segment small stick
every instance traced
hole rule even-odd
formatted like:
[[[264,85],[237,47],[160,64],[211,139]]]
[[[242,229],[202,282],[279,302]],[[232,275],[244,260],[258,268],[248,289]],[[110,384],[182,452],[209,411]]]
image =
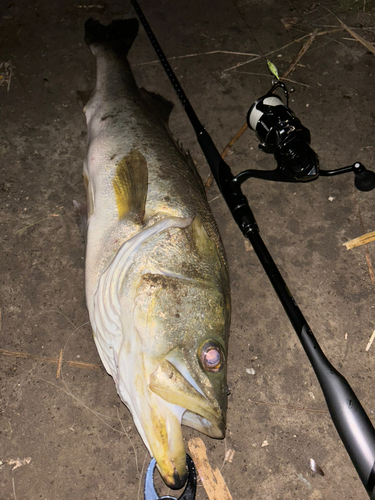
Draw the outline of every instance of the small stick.
[[[227,462],[232,463],[234,458],[235,450],[233,449],[228,449],[225,455],[224,461]]]
[[[299,52],[295,60],[286,71],[281,78],[282,79],[286,78],[289,74],[293,72],[300,60],[310,47],[314,41],[319,31],[319,29],[315,29],[311,34],[309,38],[305,43]]]
[[[258,54],[239,52],[228,51],[220,50],[215,50],[213,51],[198,53],[187,54],[179,56],[169,57],[169,60],[185,59],[186,58],[197,57],[207,55],[222,54],[237,55],[244,56],[248,56],[260,58],[261,56]],[[159,58],[158,60],[154,60],[152,61],[135,64],[134,66],[140,66],[153,64],[160,63],[160,62]]]
[[[218,468],[214,470],[212,469],[207,457],[206,450],[203,440],[200,438],[193,438],[187,443],[199,476],[207,494],[209,500],[233,500],[228,488]]]
[[[370,255],[369,250],[367,244],[365,247],[365,257],[369,272],[370,279],[373,285],[375,285],[375,276],[374,272]]]
[[[7,88],[7,92],[9,92],[10,86],[13,70],[13,68],[11,64],[10,66],[10,70],[9,75]]]
[[[368,352],[375,338],[375,330],[374,330],[367,345],[365,349],[366,352]]]
[[[56,379],[58,379],[60,376],[62,364],[63,354],[63,348],[62,350],[61,348],[60,353],[58,360],[57,367]]]
[[[272,406],[280,408],[288,409],[292,410],[303,411],[318,413],[327,414],[329,410],[324,410],[312,409],[304,407],[297,407],[293,406],[283,405],[276,403],[266,402],[262,402],[254,401],[248,398],[248,402],[258,405]]]
[[[17,352],[4,349],[0,348],[0,354],[7,356],[18,358],[29,359],[43,363],[59,364],[59,358],[55,358],[49,357],[39,356],[28,353]],[[83,362],[73,361],[67,361],[66,364],[71,367],[74,367],[82,369],[89,369],[97,371],[102,371],[103,369],[102,365],[96,364]]]
[[[223,160],[228,153],[230,149],[237,141],[242,135],[248,127],[246,122],[242,127],[227,145],[221,154],[221,157]],[[205,190],[208,191],[208,190],[211,186],[214,178],[211,172],[205,184]]]
[[[355,39],[360,43],[368,50],[374,54],[375,54],[375,47],[369,42],[362,37],[349,27],[342,21],[337,17],[335,16],[340,23],[343,29],[344,29],[350,33],[354,39]]]
[[[16,492],[15,488],[15,484],[14,477],[12,477],[12,485],[14,497],[15,500],[17,500]]]
[[[349,33],[359,42],[368,50],[374,54],[375,54],[375,47],[369,42],[359,35],[352,29],[349,27],[329,9],[323,6],[322,5],[323,8],[337,19],[343,29],[344,29]]]
[[[51,217],[57,217],[60,215],[57,213],[52,213],[41,219],[16,231],[15,234],[20,234],[27,230],[27,229],[40,223],[50,218]],[[63,206],[58,208],[57,212],[59,212],[64,208]]]
[[[269,79],[271,76],[271,75],[263,73],[259,73],[244,71],[236,71],[236,73],[241,74],[245,74],[267,78]],[[311,87],[310,85],[288,78],[283,78],[283,80],[294,84],[309,88]]]
[[[342,244],[346,246],[347,250],[366,244],[371,242],[375,240],[375,231],[364,234],[364,235],[361,236],[348,241]]]

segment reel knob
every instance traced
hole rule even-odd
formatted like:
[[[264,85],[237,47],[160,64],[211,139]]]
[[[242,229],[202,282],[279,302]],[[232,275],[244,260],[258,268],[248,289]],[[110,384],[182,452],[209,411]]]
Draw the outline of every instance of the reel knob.
[[[353,170],[355,174],[355,185],[358,190],[366,192],[371,190],[375,188],[375,173],[366,169],[360,162],[356,162],[353,167]]]

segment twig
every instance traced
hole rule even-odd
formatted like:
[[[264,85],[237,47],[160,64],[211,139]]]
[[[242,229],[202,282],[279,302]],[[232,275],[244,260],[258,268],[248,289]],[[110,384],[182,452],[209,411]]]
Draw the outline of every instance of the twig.
[[[337,18],[343,28],[349,33],[360,43],[368,50],[374,54],[375,54],[375,47],[369,42],[362,37],[353,30],[350,28],[338,18]]]
[[[74,328],[76,328],[75,324],[62,312],[59,310],[52,309],[45,312],[54,312],[59,314],[65,318],[73,327]],[[83,326],[85,325],[80,325]],[[85,324],[87,324],[86,322]]]
[[[251,75],[264,77],[268,78],[272,78],[271,75],[263,73],[259,73],[243,71],[235,71],[234,73],[242,74],[246,74]],[[311,86],[307,84],[288,78],[283,78],[284,81],[287,81],[294,84],[309,88],[311,88]]]
[[[260,58],[261,56],[258,54],[239,52],[220,50],[214,50],[216,51],[212,51],[199,53],[188,54],[179,56],[170,57],[167,59],[172,60],[173,60],[189,58],[202,56],[206,55],[223,54],[235,55],[244,56],[248,56]],[[160,63],[160,62],[159,58],[158,60],[154,60],[152,61],[135,64],[134,66],[140,66],[153,64]]]
[[[7,92],[9,92],[11,81],[13,70],[13,68],[11,64],[10,69],[9,77],[8,79]]]
[[[214,177],[210,175],[207,180],[207,182],[206,186],[205,185],[206,190],[211,186],[213,178]],[[209,205],[210,204],[217,199],[221,197],[221,194],[208,201]],[[209,185],[207,185],[208,184],[209,182]]]
[[[374,54],[375,54],[375,48],[372,44],[356,33],[353,29],[349,27],[339,18],[330,10],[322,5],[321,6],[337,19],[343,29],[344,29],[349,33],[360,43],[368,50]]]
[[[294,61],[280,79],[285,79],[289,74],[293,72],[300,60],[310,47],[314,41],[319,31],[319,29],[315,29],[311,34],[309,38],[305,43],[299,52],[295,60]]]
[[[56,379],[58,379],[60,376],[62,364],[63,354],[63,348],[62,350],[61,348],[60,353],[58,360],[57,367]]]
[[[25,227],[18,230],[17,230],[15,234],[19,234],[24,232],[25,231],[29,228],[42,222],[46,220],[51,217],[57,217],[60,215],[57,213],[53,213]],[[63,206],[58,208],[57,212],[59,212],[64,208]]]
[[[374,272],[370,255],[369,250],[367,244],[365,247],[365,257],[369,272],[370,278],[371,281],[374,286],[375,284],[375,276]]]
[[[247,128],[247,124],[244,124],[242,127],[228,144],[224,149],[222,153],[221,154],[221,158],[224,159],[228,153],[230,149],[241,136],[245,131]],[[214,179],[212,174],[210,174],[205,184],[205,187],[206,191],[209,189],[212,184],[213,180]]]
[[[248,64],[252,62],[261,58],[267,59],[265,58],[267,58],[271,55],[277,52],[279,52],[292,45],[300,42],[310,35],[307,34],[281,47],[271,51],[267,53],[263,56],[258,56],[248,61],[244,62],[223,70],[223,72],[226,72],[237,68],[246,64]]]
[[[365,349],[366,352],[368,352],[375,338],[375,330],[374,330]]]
[[[222,158],[224,159],[233,145],[237,142],[238,138],[244,133],[247,128],[247,124],[244,124],[242,127],[233,138],[227,145],[224,149],[221,155]]]
[[[348,241],[342,244],[347,247],[347,250],[366,244],[367,244],[375,240],[375,231],[364,234],[364,235],[361,236]]]
[[[295,410],[300,411],[304,411],[318,413],[327,414],[329,410],[321,410],[311,409],[304,407],[297,407],[285,405],[277,404],[279,403],[261,402],[255,401],[248,399],[248,402],[258,405],[273,406],[280,408]]]
[[[228,488],[218,468],[214,470],[212,469],[207,457],[206,448],[202,439],[200,438],[193,438],[187,443],[198,473],[208,497],[211,500],[233,500]]]
[[[41,356],[34,355],[29,353],[10,351],[5,349],[0,348],[0,354],[11,357],[26,359],[30,359],[37,362],[53,364],[59,364],[59,359],[61,358],[56,358]],[[65,364],[71,367],[83,369],[88,369],[98,371],[104,371],[102,365],[90,363],[74,361],[66,361]]]
[[[241,63],[237,63],[236,65],[230,67],[223,70],[222,71],[223,73],[231,71],[236,69],[247,64],[249,64],[262,58],[262,56],[257,56],[247,61]]]
[[[14,499],[17,500],[17,498],[15,488],[15,484],[14,477],[12,477],[12,483],[13,491]]]

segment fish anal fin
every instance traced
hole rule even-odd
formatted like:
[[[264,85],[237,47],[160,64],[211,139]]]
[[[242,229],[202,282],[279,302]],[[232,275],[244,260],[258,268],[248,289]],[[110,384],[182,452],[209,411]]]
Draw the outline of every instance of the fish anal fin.
[[[93,90],[81,91],[77,90],[76,93],[77,102],[82,109],[84,109],[86,105],[89,101],[93,93]]]
[[[138,223],[142,223],[144,218],[148,186],[148,173],[147,162],[143,155],[137,150],[132,150],[129,154],[125,156],[117,163],[115,175],[113,179],[113,184],[118,211],[119,219],[128,219]]]

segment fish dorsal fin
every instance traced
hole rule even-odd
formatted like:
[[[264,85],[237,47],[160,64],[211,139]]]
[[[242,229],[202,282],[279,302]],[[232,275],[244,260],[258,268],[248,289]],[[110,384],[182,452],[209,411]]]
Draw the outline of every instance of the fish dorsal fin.
[[[115,175],[113,179],[113,184],[118,211],[119,219],[128,219],[138,223],[142,223],[144,218],[148,186],[148,173],[147,162],[143,155],[137,150],[132,150],[129,154],[125,156],[117,163]]]
[[[172,111],[174,107],[174,104],[160,95],[147,90],[141,87],[140,91],[144,100],[154,111],[163,123],[168,124],[169,118]]]

